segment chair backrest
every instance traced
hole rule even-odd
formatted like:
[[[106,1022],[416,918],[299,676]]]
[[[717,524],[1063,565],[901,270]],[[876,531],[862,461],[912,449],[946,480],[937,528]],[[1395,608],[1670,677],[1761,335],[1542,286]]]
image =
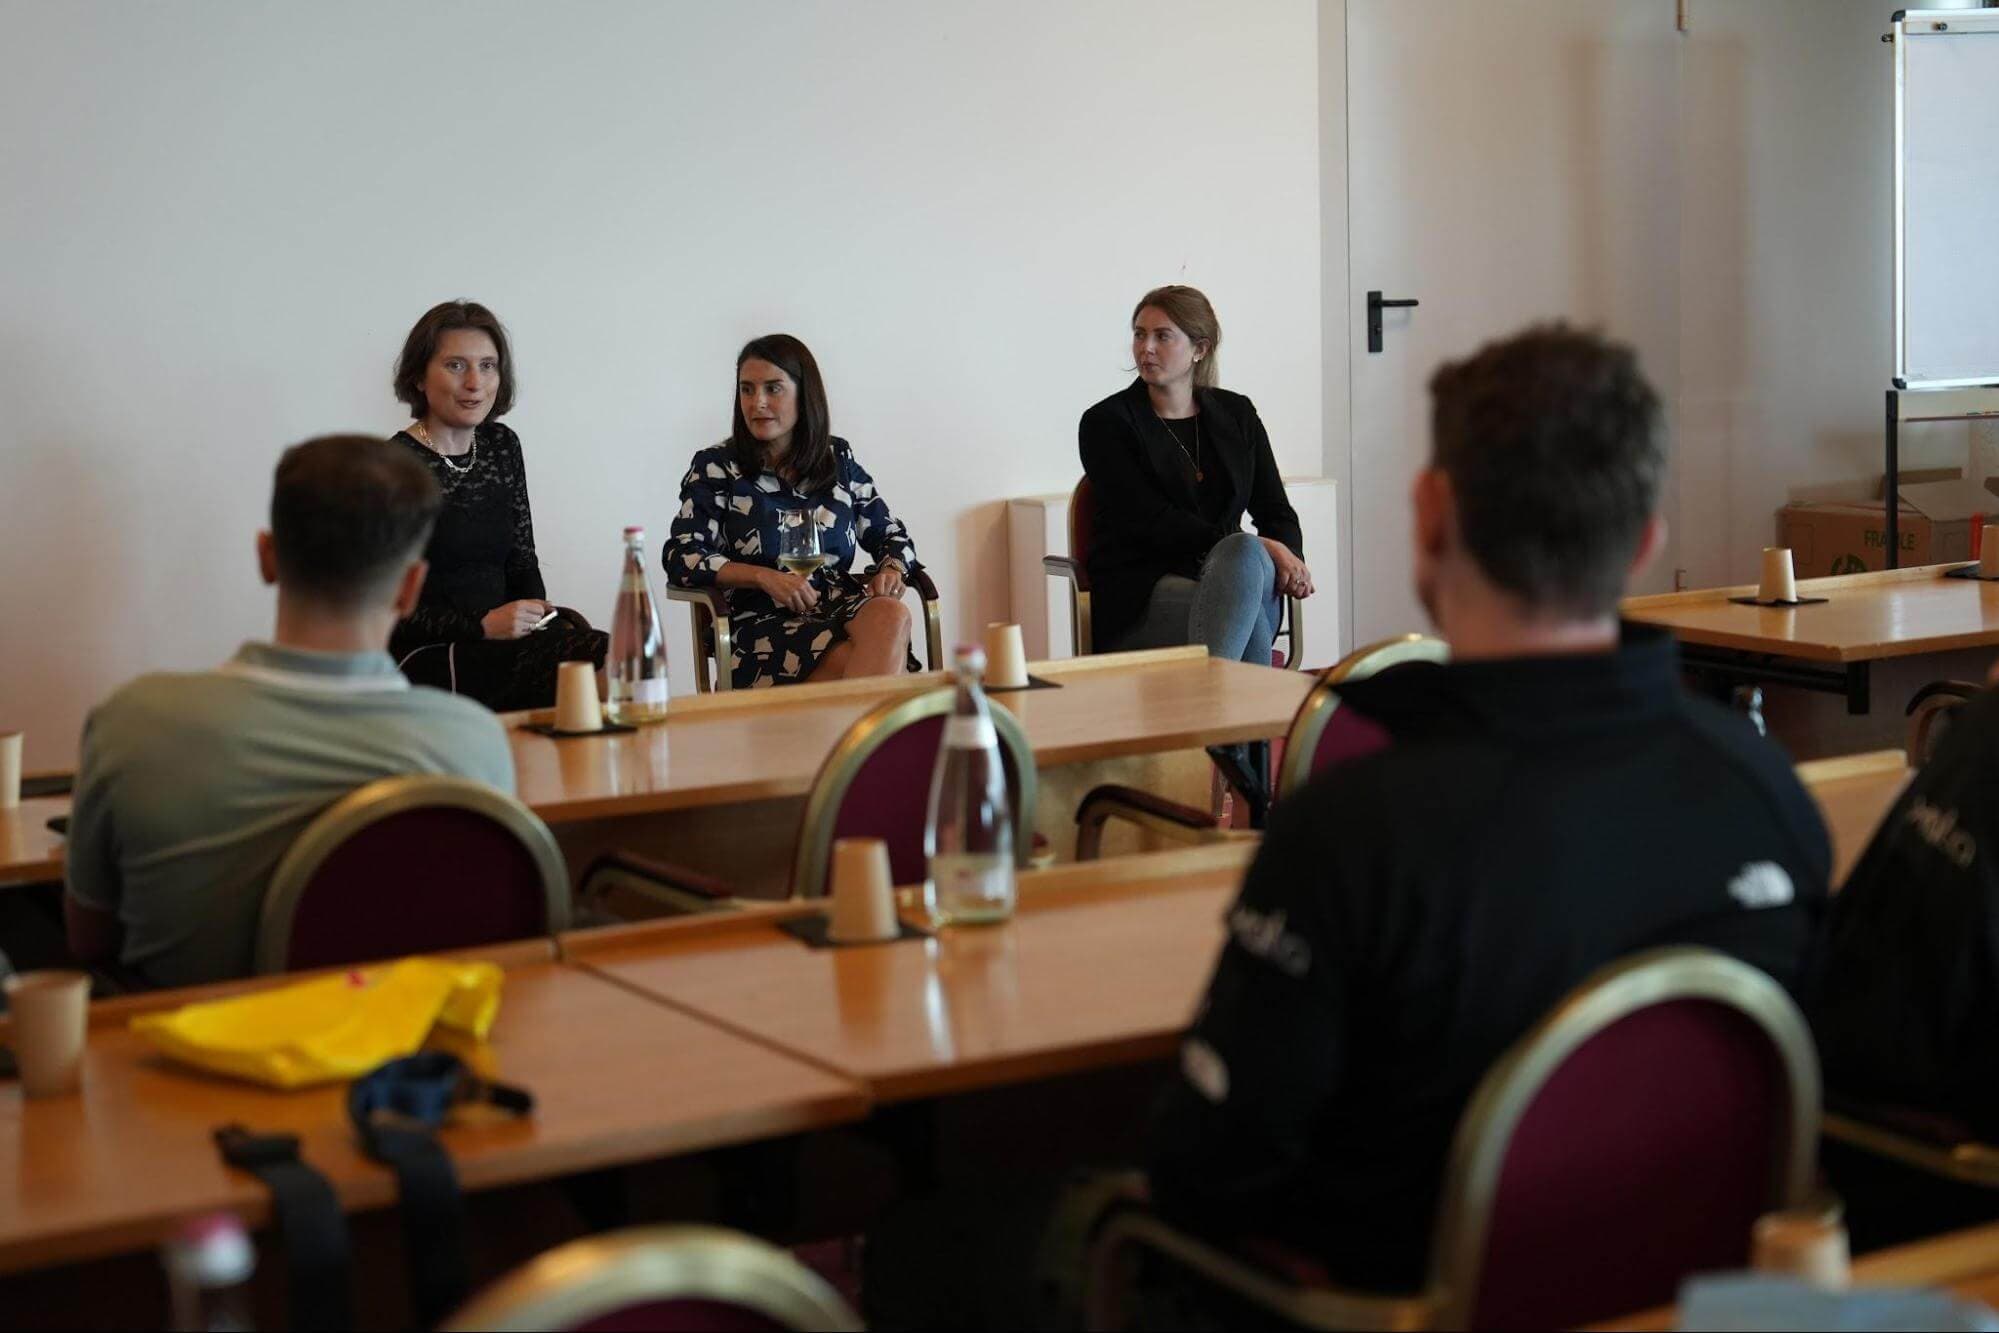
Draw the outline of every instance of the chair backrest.
[[[444,1330],[734,1330],[860,1330],[859,1318],[825,1280],[785,1252],[739,1232],[699,1226],[637,1227],[565,1244],[538,1257],[478,1295],[441,1326]]]
[[[1817,1057],[1805,1022],[1782,988],[1758,970],[1709,949],[1664,947],[1606,966],[1579,987],[1489,1070],[1458,1125],[1442,1198],[1429,1278],[1442,1328],[1568,1328],[1670,1301],[1682,1279],[1693,1272],[1746,1266],[1754,1219],[1766,1211],[1802,1206],[1811,1177],[1821,1096]]]
[[[255,964],[259,973],[290,971],[521,939],[568,928],[571,895],[563,857],[544,823],[515,798],[481,783],[457,777],[416,775],[380,779],[355,790],[322,813],[299,835],[274,872],[261,907]]]
[[[1093,482],[1085,474],[1079,479],[1071,493],[1067,522],[1069,555],[1076,563],[1077,586],[1081,591],[1089,592],[1088,559],[1094,524],[1094,505]]]
[[[1909,767],[1920,769],[1926,765],[1957,713],[1984,689],[1980,684],[1968,681],[1940,680],[1924,686],[1915,693],[1905,711],[1909,719],[1906,747]]]
[[[840,837],[877,837],[887,842],[895,884],[919,883],[927,873],[924,846],[930,784],[947,719],[956,700],[954,687],[889,698],[858,719],[834,746],[814,779],[801,821],[791,882],[793,898],[815,898],[825,895],[832,843]],[[1032,749],[1018,720],[1003,705],[989,700],[989,711],[999,738],[1013,809],[1016,862],[1025,867],[1031,854],[1038,776]]]
[[[1449,660],[1449,646],[1439,638],[1410,634],[1360,647],[1325,670],[1298,709],[1287,732],[1276,792],[1280,798],[1296,791],[1321,770],[1384,747],[1387,734],[1376,724],[1340,707],[1338,684],[1364,679],[1390,667],[1415,661],[1442,662]]]

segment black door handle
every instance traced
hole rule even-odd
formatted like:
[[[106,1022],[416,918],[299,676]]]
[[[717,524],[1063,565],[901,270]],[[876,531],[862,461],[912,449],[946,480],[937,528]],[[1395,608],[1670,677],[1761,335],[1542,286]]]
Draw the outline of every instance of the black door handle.
[[[1380,353],[1383,349],[1382,310],[1392,308],[1416,308],[1420,303],[1414,299],[1385,299],[1379,290],[1370,290],[1367,295],[1368,326],[1367,349],[1369,353]]]

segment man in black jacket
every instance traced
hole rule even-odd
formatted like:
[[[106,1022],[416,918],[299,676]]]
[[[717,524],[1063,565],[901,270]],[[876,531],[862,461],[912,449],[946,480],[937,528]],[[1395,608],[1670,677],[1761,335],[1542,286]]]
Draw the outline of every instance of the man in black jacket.
[[[1825,899],[1830,854],[1821,818],[1782,756],[1727,710],[1682,693],[1675,646],[1663,633],[1618,625],[1616,607],[1627,579],[1662,540],[1655,509],[1664,463],[1659,406],[1628,349],[1561,327],[1536,328],[1440,370],[1433,381],[1433,458],[1414,488],[1417,589],[1454,657],[1448,665],[1411,664],[1342,688],[1343,701],[1386,731],[1387,748],[1335,768],[1274,809],[1267,839],[1227,920],[1229,938],[1152,1131],[1151,1179],[1160,1208],[1192,1228],[1286,1239],[1323,1261],[1335,1278],[1378,1289],[1420,1284],[1449,1140],[1473,1089],[1498,1056],[1591,971],[1624,955],[1663,944],[1710,945],[1794,985]]]

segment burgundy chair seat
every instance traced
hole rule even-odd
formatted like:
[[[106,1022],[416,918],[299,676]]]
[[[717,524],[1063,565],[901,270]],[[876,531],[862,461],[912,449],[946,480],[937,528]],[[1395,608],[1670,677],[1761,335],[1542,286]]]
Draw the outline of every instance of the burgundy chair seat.
[[[1752,1223],[1770,1205],[1773,1162],[1790,1114],[1786,1077],[1769,1038],[1746,1015],[1710,1000],[1678,999],[1637,1011],[1584,1041],[1543,1085],[1516,1127],[1500,1173],[1473,1327],[1498,1329],[1571,1327],[1670,1302],[1687,1274],[1746,1266]]]
[[[920,883],[928,874],[924,843],[931,780],[941,744],[946,715],[918,719],[891,736],[870,755],[852,781],[834,819],[834,838],[871,837],[886,841],[895,884]],[[1010,749],[1001,745],[1010,801],[1019,802],[1020,782]]]
[[[548,932],[546,892],[534,857],[516,836],[490,818],[466,809],[433,806],[394,813],[354,833],[326,856],[300,896],[293,919],[287,967],[299,970],[528,938]]]

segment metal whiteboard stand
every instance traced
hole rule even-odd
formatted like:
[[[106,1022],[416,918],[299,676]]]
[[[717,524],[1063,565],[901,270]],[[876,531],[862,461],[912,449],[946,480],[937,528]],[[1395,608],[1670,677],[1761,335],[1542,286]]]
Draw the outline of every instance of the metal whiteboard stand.
[[[1886,569],[1899,568],[1899,426],[1903,423],[1932,422],[1999,418],[1999,384],[1931,389],[1910,389],[1900,385],[1886,392],[1883,502],[1885,515]],[[1999,495],[1994,496],[1995,511],[1999,511]]]

